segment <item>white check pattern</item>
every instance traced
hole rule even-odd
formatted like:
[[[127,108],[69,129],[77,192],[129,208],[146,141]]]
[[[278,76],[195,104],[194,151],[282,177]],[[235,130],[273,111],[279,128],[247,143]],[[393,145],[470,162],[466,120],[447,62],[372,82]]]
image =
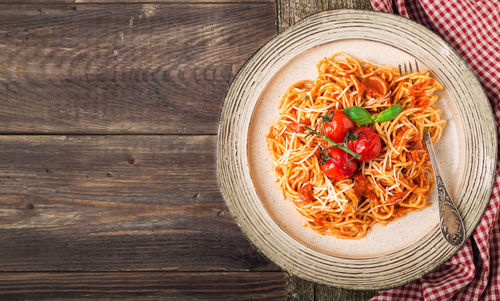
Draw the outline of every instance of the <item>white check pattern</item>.
[[[391,13],[396,13],[420,23],[438,34],[457,50],[469,65],[480,81],[492,105],[497,126],[497,136],[500,130],[500,1],[495,0],[462,1],[440,0],[395,0],[394,7],[390,0],[370,0],[375,10]],[[500,300],[500,222],[498,218],[500,205],[500,165],[497,161],[497,174],[490,203],[485,213],[471,239],[448,261],[435,270],[419,279],[401,287],[383,291],[371,299],[379,301],[394,300]],[[473,254],[476,254],[476,262]]]

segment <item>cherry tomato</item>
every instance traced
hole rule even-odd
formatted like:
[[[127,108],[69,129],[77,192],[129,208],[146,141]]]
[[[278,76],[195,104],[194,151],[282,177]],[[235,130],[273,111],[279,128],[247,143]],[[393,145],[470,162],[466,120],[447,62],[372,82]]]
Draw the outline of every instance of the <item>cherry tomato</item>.
[[[356,160],[363,161],[368,161],[376,158],[379,154],[382,148],[380,136],[370,127],[360,127],[353,131],[353,134],[359,137],[355,140],[348,141],[348,147],[354,152],[362,156]]]
[[[342,143],[348,131],[349,130],[354,128],[354,123],[347,116],[342,110],[335,110],[330,122],[325,122],[325,133],[328,138],[337,143]]]
[[[313,186],[314,185],[308,184],[299,189],[299,195],[300,199],[306,203],[311,203],[314,201]]]
[[[377,76],[371,76],[362,80],[362,82],[366,88],[366,92],[365,92],[368,97],[374,97],[372,98],[382,97],[386,95],[388,90],[388,85],[386,81],[381,78]]]
[[[349,178],[353,176],[357,169],[357,163],[353,160],[349,160],[353,157],[339,148],[334,147],[328,150],[328,154],[332,159],[326,161],[322,166],[322,170],[326,176],[332,180],[341,180]]]

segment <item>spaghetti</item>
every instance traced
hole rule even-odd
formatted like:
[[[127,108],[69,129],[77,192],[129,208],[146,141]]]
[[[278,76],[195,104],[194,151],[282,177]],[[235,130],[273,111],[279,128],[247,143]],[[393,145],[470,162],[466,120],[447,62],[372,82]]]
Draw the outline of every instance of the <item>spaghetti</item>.
[[[443,88],[439,83],[430,77],[429,72],[418,72],[402,76],[395,67],[376,65],[366,61],[356,59],[346,54],[338,53],[317,63],[318,76],[315,81],[303,80],[290,86],[281,100],[279,119],[271,126],[267,139],[268,147],[274,159],[274,170],[285,198],[291,201],[306,221],[307,226],[319,233],[347,239],[358,239],[364,237],[374,224],[385,224],[413,211],[429,206],[428,198],[433,184],[432,171],[428,155],[422,144],[422,133],[427,130],[435,143],[439,139],[446,122],[440,118],[441,112],[433,106],[438,98],[434,92]],[[398,104],[402,106],[402,111],[392,120],[363,125],[380,137],[381,145],[375,158],[356,163],[356,174],[339,179],[334,179],[325,173],[325,150],[335,148],[325,138],[325,117],[334,112],[356,106],[361,107],[374,116]],[[355,162],[352,157],[343,167]],[[338,145],[348,147],[346,141]]]

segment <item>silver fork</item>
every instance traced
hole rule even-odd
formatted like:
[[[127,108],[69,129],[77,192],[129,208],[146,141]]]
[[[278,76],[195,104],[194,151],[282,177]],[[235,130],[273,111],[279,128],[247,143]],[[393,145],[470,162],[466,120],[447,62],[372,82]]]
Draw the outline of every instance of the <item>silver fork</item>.
[[[426,130],[423,134],[424,141],[426,145],[428,153],[430,157],[434,175],[438,195],[439,215],[441,233],[450,244],[458,246],[463,244],[465,239],[465,229],[463,221],[460,214],[443,181],[438,166],[438,162],[434,150],[431,138],[429,133]],[[400,75],[405,75],[414,72],[411,61],[407,65],[405,62],[403,66],[399,65],[399,69]],[[415,72],[419,72],[418,62],[415,59]],[[403,68],[405,73],[403,73]]]

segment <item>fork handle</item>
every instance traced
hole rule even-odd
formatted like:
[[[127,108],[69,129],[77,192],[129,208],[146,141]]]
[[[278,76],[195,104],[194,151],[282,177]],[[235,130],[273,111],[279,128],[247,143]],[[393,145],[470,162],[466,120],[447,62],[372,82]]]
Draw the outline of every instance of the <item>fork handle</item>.
[[[439,211],[440,226],[442,234],[449,243],[453,245],[460,245],[464,242],[465,238],[465,231],[463,222],[459,212],[453,200],[450,196],[442,179],[438,174],[435,178],[438,195]]]
[[[459,212],[453,200],[450,196],[439,171],[438,164],[430,136],[426,131],[423,136],[430,157],[435,178],[435,182],[437,189],[438,197],[439,213],[440,227],[442,234],[449,243],[453,245],[462,245],[465,239],[465,228]]]

